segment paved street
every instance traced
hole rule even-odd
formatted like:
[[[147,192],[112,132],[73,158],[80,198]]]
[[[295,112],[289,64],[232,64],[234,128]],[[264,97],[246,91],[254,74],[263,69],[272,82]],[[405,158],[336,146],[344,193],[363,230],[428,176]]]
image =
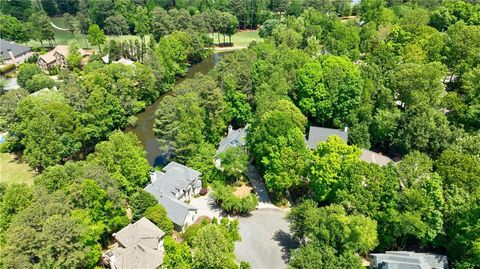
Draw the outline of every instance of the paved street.
[[[235,254],[238,261],[248,261],[253,269],[275,269],[286,268],[286,263],[289,257],[289,250],[297,246],[296,242],[292,239],[288,227],[288,223],[284,218],[286,211],[281,209],[267,208],[263,208],[252,212],[252,215],[247,217],[240,217],[240,234],[242,238],[241,242],[236,242],[235,247]]]

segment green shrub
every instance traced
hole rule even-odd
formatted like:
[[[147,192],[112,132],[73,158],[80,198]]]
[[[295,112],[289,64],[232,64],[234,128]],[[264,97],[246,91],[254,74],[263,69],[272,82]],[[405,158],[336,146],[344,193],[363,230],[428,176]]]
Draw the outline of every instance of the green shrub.
[[[132,210],[133,216],[133,220],[135,221],[141,218],[144,214],[146,210],[150,207],[157,205],[157,201],[155,197],[146,191],[142,189],[139,189],[129,197],[129,204]]]
[[[35,63],[33,64],[37,63],[38,59],[39,59],[39,55],[38,53],[34,53],[25,60],[25,63]]]
[[[249,263],[245,261],[241,261],[240,264],[240,269],[249,269],[251,268]]]
[[[24,88],[29,92],[32,93],[40,90],[46,88],[51,88],[55,85],[55,81],[43,73],[38,73],[40,74],[35,74],[30,80],[26,81]]]
[[[182,237],[189,246],[192,246],[193,242],[193,240],[198,230],[204,226],[209,224],[209,220],[205,219],[200,223],[196,223],[191,225],[186,228],[182,235]]]
[[[165,209],[162,205],[158,204],[151,206],[145,211],[144,216],[154,223],[155,224],[162,230],[167,234],[170,235],[173,233],[174,226],[171,220],[167,217],[167,213]]]
[[[35,64],[29,63],[26,63],[19,65],[19,71],[17,79],[17,83],[22,87],[25,87],[26,83],[35,75],[37,74],[41,74],[44,72]]]
[[[16,68],[15,64],[9,64],[5,65],[4,67],[2,67],[0,72],[2,73],[0,74],[5,74],[10,72],[16,69]]]
[[[254,210],[258,204],[258,200],[256,196],[252,193],[244,197],[237,197],[234,193],[234,188],[230,186],[224,185],[218,183],[214,185],[214,190],[212,194],[213,199],[219,204],[222,209],[231,214],[247,214]]]

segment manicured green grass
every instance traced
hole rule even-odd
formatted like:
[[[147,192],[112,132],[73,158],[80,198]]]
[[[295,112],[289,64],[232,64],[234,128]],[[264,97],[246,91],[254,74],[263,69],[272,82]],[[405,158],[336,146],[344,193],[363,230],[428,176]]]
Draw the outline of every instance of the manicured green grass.
[[[28,164],[24,162],[20,162],[15,160],[12,154],[6,153],[0,153],[0,182],[9,183],[25,183],[31,185],[36,174],[28,165]]]
[[[263,39],[259,37],[258,33],[258,29],[253,31],[242,31],[238,32],[232,36],[232,41],[235,47],[236,46],[247,46],[253,41],[262,41]]]
[[[258,30],[255,30],[251,31],[240,31],[235,34],[231,37],[231,43],[232,41],[234,47],[246,47],[253,41],[262,41],[263,39],[259,37],[258,32]],[[210,36],[214,39],[213,40],[214,44],[218,44],[218,35],[215,33]],[[222,43],[224,42],[223,35],[220,35],[220,42]],[[229,43],[229,39],[227,35],[225,38],[225,42]],[[228,49],[228,47],[224,47],[221,49]]]

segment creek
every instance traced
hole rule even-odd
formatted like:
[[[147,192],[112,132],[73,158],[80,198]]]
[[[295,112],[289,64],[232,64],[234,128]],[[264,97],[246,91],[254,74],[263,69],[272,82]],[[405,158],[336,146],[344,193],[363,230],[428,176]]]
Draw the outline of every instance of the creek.
[[[147,159],[152,166],[162,165],[165,161],[159,148],[159,144],[155,137],[153,129],[155,118],[155,113],[158,108],[161,101],[166,95],[171,94],[168,92],[163,94],[143,111],[137,115],[136,126],[126,128],[125,132],[133,132],[141,142],[147,154]],[[185,76],[176,78],[175,86],[186,79],[193,78],[196,73],[200,73],[207,74],[223,56],[231,52],[216,52],[199,63],[192,65]]]

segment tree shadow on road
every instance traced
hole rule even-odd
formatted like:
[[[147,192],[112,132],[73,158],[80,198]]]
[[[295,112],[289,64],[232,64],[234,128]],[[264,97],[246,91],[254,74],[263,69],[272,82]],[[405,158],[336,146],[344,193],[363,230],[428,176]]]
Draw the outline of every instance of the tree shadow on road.
[[[288,262],[290,258],[291,250],[299,247],[299,245],[298,241],[294,239],[292,235],[280,229],[275,232],[273,238],[271,238],[279,243],[277,244],[281,247],[282,257],[280,258],[286,262]]]

